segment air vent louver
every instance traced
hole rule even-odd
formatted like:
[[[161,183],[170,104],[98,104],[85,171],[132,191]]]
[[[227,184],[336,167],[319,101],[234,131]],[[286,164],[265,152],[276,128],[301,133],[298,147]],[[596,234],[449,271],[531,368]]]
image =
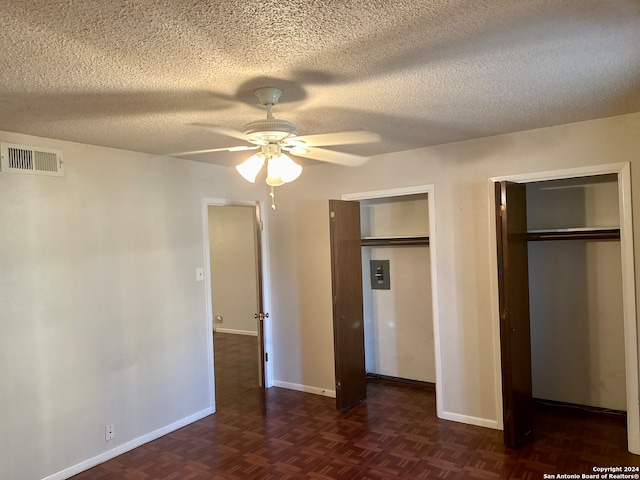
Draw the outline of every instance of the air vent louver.
[[[0,163],[1,171],[7,173],[17,173],[52,176],[64,176],[64,166],[62,158],[62,152],[58,150],[39,148],[13,144],[3,143],[0,146],[1,163]]]

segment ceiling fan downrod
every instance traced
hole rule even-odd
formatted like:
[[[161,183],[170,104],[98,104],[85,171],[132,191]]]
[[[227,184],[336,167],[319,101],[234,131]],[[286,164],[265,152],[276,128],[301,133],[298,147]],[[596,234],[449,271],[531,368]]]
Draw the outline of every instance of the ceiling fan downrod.
[[[257,89],[256,89],[254,93],[259,100],[262,105],[266,106],[267,110],[267,120],[274,120],[273,111],[273,106],[277,105],[279,99],[282,94],[282,90],[275,87],[262,87]]]

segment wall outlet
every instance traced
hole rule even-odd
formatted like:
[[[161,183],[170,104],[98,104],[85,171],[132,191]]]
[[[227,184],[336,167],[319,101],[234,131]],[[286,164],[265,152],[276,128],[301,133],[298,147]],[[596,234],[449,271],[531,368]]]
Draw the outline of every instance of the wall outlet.
[[[114,439],[115,435],[114,424],[110,424],[105,426],[105,441],[107,442]]]

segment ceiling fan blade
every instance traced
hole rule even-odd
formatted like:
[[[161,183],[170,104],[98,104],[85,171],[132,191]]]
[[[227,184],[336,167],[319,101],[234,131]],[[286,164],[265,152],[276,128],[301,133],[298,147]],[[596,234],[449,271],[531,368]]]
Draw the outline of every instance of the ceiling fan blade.
[[[288,138],[286,141],[288,145],[294,146],[302,144],[310,147],[321,146],[357,144],[378,142],[382,139],[378,134],[362,130],[355,131],[346,131],[330,133],[305,135]]]
[[[313,159],[344,166],[351,166],[353,167],[362,165],[367,162],[370,158],[348,153],[318,148],[306,147],[296,147],[289,150],[289,153],[296,156]]]
[[[206,128],[222,135],[228,136],[234,138],[235,138],[249,142],[250,141],[247,135],[242,132],[224,127],[216,125],[204,123],[192,123],[191,125],[202,127]]]
[[[255,150],[261,147],[258,146],[233,146],[235,147],[220,148],[200,150],[183,152],[173,153],[167,156],[179,156],[206,153],[222,151],[229,151],[234,152],[238,151]]]

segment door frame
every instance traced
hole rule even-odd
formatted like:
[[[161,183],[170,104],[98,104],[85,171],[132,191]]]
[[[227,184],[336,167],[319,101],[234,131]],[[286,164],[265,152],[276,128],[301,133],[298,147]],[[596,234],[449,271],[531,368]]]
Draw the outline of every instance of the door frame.
[[[438,418],[447,419],[447,415],[443,408],[444,388],[442,378],[440,324],[438,289],[437,258],[435,191],[434,183],[414,186],[346,194],[341,195],[342,200],[358,200],[375,199],[416,194],[427,194],[429,222],[429,242],[432,306],[436,380],[435,384],[436,396],[436,413]]]
[[[489,217],[492,225],[495,225],[494,182],[509,181],[519,183],[525,183],[610,174],[616,174],[618,178],[618,193],[620,224],[620,238],[622,273],[622,285],[625,349],[625,364],[627,415],[627,433],[628,449],[631,453],[640,454],[640,410],[639,399],[638,324],[636,314],[636,296],[631,193],[631,180],[630,163],[626,162],[530,173],[493,177],[488,179]],[[499,322],[495,321],[492,324],[496,410],[496,416],[499,429],[503,429],[503,414]],[[497,246],[495,229],[489,229],[489,255],[492,280],[491,287],[492,319],[499,319],[499,311],[497,273]]]
[[[212,333],[214,328],[211,289],[211,273],[210,262],[208,206],[239,206],[256,208],[256,201],[245,201],[216,198],[202,198],[203,239],[205,282],[206,313],[205,318],[207,344],[209,395],[209,406],[214,413],[216,409],[215,394],[215,379],[213,337]],[[270,311],[271,304],[269,278],[268,245],[268,228],[264,201],[258,201],[260,206],[261,220],[263,224],[261,248],[261,265],[263,277],[263,302],[265,311]],[[271,319],[265,317],[264,324],[264,344],[265,352],[271,352]],[[266,361],[265,366],[265,387],[270,388],[273,384],[273,375],[272,362]]]

